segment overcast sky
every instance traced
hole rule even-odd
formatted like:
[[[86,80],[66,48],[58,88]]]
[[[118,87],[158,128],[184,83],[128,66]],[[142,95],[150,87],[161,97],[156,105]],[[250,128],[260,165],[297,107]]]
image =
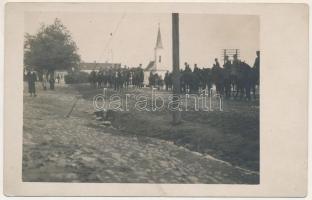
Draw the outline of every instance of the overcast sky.
[[[165,54],[163,58],[169,70],[172,62],[171,43],[171,14],[162,14],[108,13],[66,12],[32,12],[25,14],[25,32],[32,34],[36,33],[42,23],[47,24],[52,24],[55,18],[59,18],[71,33],[73,38],[79,49],[79,53],[83,61],[88,62],[92,62],[96,60],[98,62],[112,61],[133,67],[138,66],[141,62],[144,67],[153,59],[157,35],[158,23],[160,26],[163,46]],[[199,67],[211,67],[215,58],[219,58],[220,64],[222,60],[221,55],[223,48],[240,48],[241,58],[252,66],[255,58],[255,53],[259,48],[259,29],[260,24],[258,16],[236,15],[218,15],[196,14],[180,14],[180,58],[181,68],[184,68],[183,63],[187,62],[191,64],[197,63]]]

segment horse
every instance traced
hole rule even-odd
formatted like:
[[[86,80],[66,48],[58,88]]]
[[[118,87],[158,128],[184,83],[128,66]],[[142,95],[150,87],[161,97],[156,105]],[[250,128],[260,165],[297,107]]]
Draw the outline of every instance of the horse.
[[[251,88],[254,88],[255,86],[255,76],[256,78],[254,71],[251,67],[251,66],[244,62],[239,62],[239,64],[237,66],[237,71],[236,76],[234,80],[237,80],[234,82],[236,89],[236,93],[235,97],[240,97],[240,99],[244,98],[244,97],[248,100],[252,99],[251,98]]]
[[[203,68],[202,71],[202,77],[201,75],[202,79],[201,77],[202,87],[204,89],[208,89],[208,91],[210,91],[212,87],[212,73],[210,68]]]
[[[212,82],[215,84],[217,93],[220,95],[223,95],[224,87],[224,82],[223,71],[221,67],[214,64],[211,70],[212,74]]]
[[[232,91],[231,82],[232,84],[231,79],[231,68],[232,66],[230,62],[228,60],[224,65],[223,69],[222,70],[223,76],[224,90],[226,98],[230,98],[231,96],[231,89]]]

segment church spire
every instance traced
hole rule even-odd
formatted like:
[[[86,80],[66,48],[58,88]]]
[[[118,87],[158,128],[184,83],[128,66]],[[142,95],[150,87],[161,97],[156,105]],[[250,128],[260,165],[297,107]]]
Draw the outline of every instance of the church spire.
[[[160,28],[160,24],[158,24],[158,31],[156,44],[155,49],[159,48],[163,48],[162,44],[161,35]]]

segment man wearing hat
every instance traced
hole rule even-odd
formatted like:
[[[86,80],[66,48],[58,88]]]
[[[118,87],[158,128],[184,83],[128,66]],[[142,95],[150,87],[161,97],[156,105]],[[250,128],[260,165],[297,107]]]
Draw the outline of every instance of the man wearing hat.
[[[260,63],[260,51],[256,51],[256,54],[257,56],[255,60],[254,65],[253,67],[256,73],[257,84],[258,83],[259,85],[259,77]]]

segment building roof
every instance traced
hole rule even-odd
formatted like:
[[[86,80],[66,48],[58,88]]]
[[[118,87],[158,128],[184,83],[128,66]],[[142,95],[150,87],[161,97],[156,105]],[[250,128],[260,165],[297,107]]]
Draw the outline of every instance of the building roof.
[[[158,27],[158,31],[156,44],[155,48],[163,48],[161,37],[160,27]]]
[[[91,62],[93,63],[83,62],[85,63],[81,63],[79,67],[80,67],[80,70],[98,70],[108,68],[119,68],[121,67],[121,63],[103,63]]]
[[[155,61],[150,61],[146,68],[145,67],[144,71],[152,71],[154,67]]]

